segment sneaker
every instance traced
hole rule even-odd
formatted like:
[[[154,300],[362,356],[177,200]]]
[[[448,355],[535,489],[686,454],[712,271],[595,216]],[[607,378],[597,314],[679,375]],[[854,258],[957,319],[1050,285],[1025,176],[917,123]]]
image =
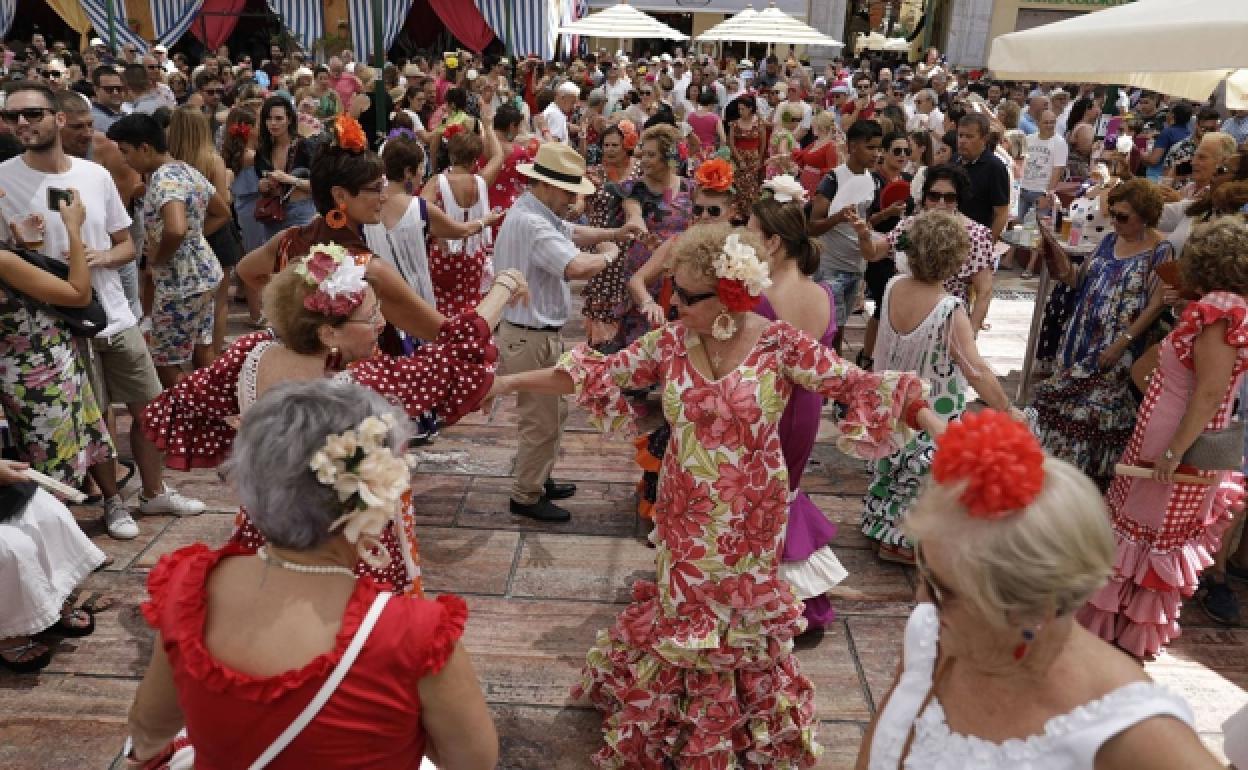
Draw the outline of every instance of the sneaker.
[[[1209,617],[1217,623],[1228,626],[1238,626],[1240,622],[1239,604],[1237,598],[1226,582],[1220,582],[1210,579],[1205,582],[1204,590],[1198,595],[1199,604]]]
[[[152,498],[147,498],[140,492],[139,497],[139,512],[146,515],[157,514],[171,514],[177,516],[189,516],[201,514],[207,506],[201,501],[184,496],[167,485],[162,485],[162,493]]]
[[[141,533],[129,510],[119,497],[113,497],[104,501],[104,518],[107,531],[111,538],[122,540],[129,540],[135,538]]]

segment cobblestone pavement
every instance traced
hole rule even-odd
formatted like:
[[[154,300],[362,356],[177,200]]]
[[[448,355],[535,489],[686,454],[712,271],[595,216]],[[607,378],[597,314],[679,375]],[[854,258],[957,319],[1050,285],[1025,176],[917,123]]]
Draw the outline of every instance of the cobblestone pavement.
[[[420,535],[427,589],[465,595],[471,610],[465,640],[499,729],[502,746],[500,769],[580,770],[591,766],[588,758],[599,743],[599,718],[585,703],[571,700],[568,694],[594,636],[623,607],[632,580],[653,574],[653,554],[635,536],[632,502],[636,477],[632,443],[622,437],[602,437],[590,431],[583,414],[574,409],[554,477],[579,483],[579,493],[567,502],[572,522],[545,526],[507,514],[506,505],[514,443],[514,403],[499,401],[490,416],[474,414],[426,449],[414,474],[421,517]],[[108,767],[117,759],[129,704],[149,657],[152,637],[138,610],[147,571],[161,555],[193,542],[221,543],[230,531],[236,507],[231,493],[212,470],[169,476],[178,489],[207,501],[210,511],[194,518],[140,517],[141,537],[124,543],[107,538],[97,509],[74,510],[84,529],[116,561],[89,579],[86,588],[119,598],[118,606],[101,614],[93,636],[61,642],[51,666],[38,676],[0,675],[0,767],[9,770],[82,770]],[[823,770],[852,768],[864,727],[891,682],[915,585],[907,569],[877,561],[855,530],[866,480],[862,467],[820,442],[805,484],[817,504],[842,526],[835,546],[851,577],[838,589],[838,621],[816,646],[797,653],[803,668],[816,683]],[[1248,700],[1248,630],[1218,628],[1193,604],[1183,610],[1183,636],[1147,670],[1158,680],[1182,693],[1196,710],[1198,731],[1213,748],[1221,747],[1221,722]],[[1006,275],[989,317],[992,328],[981,335],[980,348],[1013,393],[1032,307],[1014,272]],[[851,347],[856,349],[864,318],[851,321]]]

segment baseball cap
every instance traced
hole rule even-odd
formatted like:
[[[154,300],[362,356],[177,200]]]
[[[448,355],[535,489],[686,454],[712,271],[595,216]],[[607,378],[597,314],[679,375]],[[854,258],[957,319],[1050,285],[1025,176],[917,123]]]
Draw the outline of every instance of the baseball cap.
[[[102,39],[97,37],[93,38],[89,41],[89,46],[94,47],[105,47],[106,45]]]
[[[151,49],[155,53],[166,53],[169,51],[164,45],[158,44]]]

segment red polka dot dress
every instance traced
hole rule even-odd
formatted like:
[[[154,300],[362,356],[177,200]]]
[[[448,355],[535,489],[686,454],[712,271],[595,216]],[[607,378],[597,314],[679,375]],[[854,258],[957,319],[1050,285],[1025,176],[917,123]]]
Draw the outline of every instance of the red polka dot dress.
[[[450,316],[471,311],[481,300],[486,286],[493,280],[492,243],[488,227],[483,232],[461,239],[430,238],[427,251],[430,274],[437,308],[443,315]],[[445,174],[437,176],[438,192],[436,203],[454,221],[464,223],[480,221],[487,217],[489,201],[486,183],[480,175],[474,176],[478,192],[476,202],[467,207],[461,207],[456,201]]]
[[[409,356],[398,357],[381,354],[351,363],[346,370],[335,375],[375,390],[415,418],[433,409],[446,424],[451,424],[478,406],[492,385],[497,354],[488,324],[473,312],[448,319],[435,340],[417,349]],[[143,413],[143,432],[165,455],[166,466],[176,470],[215,467],[226,459],[234,439],[248,357],[256,360],[263,346],[277,344],[271,331],[243,335],[210,366],[197,370],[151,402]],[[401,592],[420,592],[420,575],[413,509],[409,493],[397,518],[383,532],[382,542],[393,557],[387,568],[373,569],[361,562],[356,571],[392,585]],[[237,528],[230,540],[253,550],[263,544],[264,538],[251,524],[245,511],[240,511]]]

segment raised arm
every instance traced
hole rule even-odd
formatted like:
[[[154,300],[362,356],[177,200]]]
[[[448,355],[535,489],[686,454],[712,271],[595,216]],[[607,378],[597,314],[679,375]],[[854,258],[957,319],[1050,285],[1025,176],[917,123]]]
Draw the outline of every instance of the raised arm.
[[[393,266],[381,259],[371,259],[367,267],[368,282],[381,302],[382,312],[386,320],[396,327],[419,339],[434,339],[447,319],[413,290]]]
[[[960,306],[953,312],[952,345],[951,356],[962,373],[980,396],[990,407],[999,411],[1012,413],[1018,420],[1022,418],[1021,412],[1014,408],[995,374],[979,353],[973,331],[974,327],[964,308]]]
[[[640,308],[652,327],[660,326],[666,321],[664,308],[659,305],[650,294],[648,286],[661,277],[668,267],[668,259],[674,240],[668,240],[654,250],[647,262],[630,277],[628,283],[628,290],[636,305]]]
[[[285,230],[276,234],[263,245],[244,256],[236,267],[236,272],[245,285],[257,291],[262,290],[272,276],[277,263],[280,243],[285,234]]]
[[[92,296],[89,268],[85,256],[85,250],[81,235],[81,230],[85,217],[85,208],[79,193],[74,189],[71,204],[60,202],[60,212],[65,224],[69,242],[69,274],[67,280],[63,280],[27,262],[16,254],[8,251],[0,251],[0,278],[10,287],[37,300],[51,304],[72,307],[84,307],[90,303]]]

